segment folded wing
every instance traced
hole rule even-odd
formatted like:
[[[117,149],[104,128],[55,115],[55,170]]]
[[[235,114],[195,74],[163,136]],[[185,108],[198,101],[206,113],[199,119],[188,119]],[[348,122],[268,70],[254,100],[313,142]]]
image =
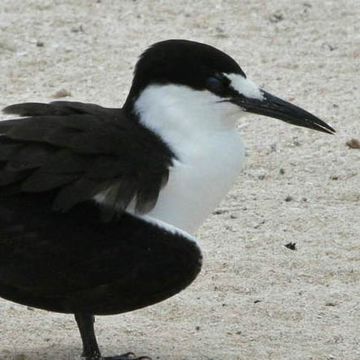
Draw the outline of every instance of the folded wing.
[[[113,214],[127,207],[134,200],[136,212],[145,213],[153,208],[157,200],[161,188],[166,184],[174,155],[165,143],[155,134],[143,126],[134,118],[130,118],[120,109],[108,109],[97,105],[74,102],[54,102],[49,104],[35,103],[16,104],[5,108],[4,113],[17,114],[22,118],[0,122],[0,196],[21,193],[53,193],[53,209],[65,212],[77,204],[90,199],[99,194],[107,198],[107,213]]]

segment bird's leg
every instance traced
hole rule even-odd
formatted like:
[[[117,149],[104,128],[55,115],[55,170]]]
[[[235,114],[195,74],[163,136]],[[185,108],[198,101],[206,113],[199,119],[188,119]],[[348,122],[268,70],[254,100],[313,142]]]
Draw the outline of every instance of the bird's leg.
[[[95,334],[94,327],[95,318],[93,315],[84,313],[75,313],[75,317],[80,333],[82,340],[83,346],[83,350],[82,357],[88,360],[97,359],[101,359],[101,354],[97,342]]]
[[[82,357],[87,360],[152,360],[148,357],[141,357],[137,358],[134,354],[130,352],[122,355],[109,357],[102,357],[98,346],[95,334],[94,327],[95,318],[92,314],[82,313],[75,313],[75,318],[81,335],[83,346],[83,350]]]

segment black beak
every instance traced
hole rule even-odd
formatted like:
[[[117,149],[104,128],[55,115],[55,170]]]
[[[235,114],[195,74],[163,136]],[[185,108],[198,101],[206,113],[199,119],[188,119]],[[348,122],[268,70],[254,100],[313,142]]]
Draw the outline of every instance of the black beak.
[[[335,130],[330,126],[315,116],[299,107],[285,101],[270,94],[265,91],[261,90],[263,97],[262,99],[250,98],[241,95],[233,97],[230,101],[233,103],[238,105],[246,111],[282,120],[291,124],[316,130],[330,134],[334,134]]]

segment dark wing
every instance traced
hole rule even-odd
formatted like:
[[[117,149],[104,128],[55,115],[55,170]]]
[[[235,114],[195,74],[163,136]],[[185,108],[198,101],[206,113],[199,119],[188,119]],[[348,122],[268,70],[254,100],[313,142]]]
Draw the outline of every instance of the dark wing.
[[[114,314],[132,310],[159,302],[177,293],[189,285],[195,278],[201,267],[201,252],[190,236],[182,232],[170,231],[126,213],[105,223],[98,221],[100,209],[92,202],[80,203],[65,213],[56,214],[48,211],[50,198],[45,194],[19,194],[9,198],[4,198],[0,203],[0,296],[19,303],[52,311],[72,313],[81,312],[95,314]]]
[[[143,213],[149,211],[155,204],[162,186],[166,183],[174,155],[165,143],[155,134],[143,126],[135,119],[127,117],[122,109],[111,109],[92,104],[59,101],[47,104],[37,103],[28,103],[12,105],[4,109],[4,113],[21,115],[20,119],[0,121],[0,196],[22,193],[53,193],[53,209],[65,212],[77,204],[90,199],[102,192],[108,199],[107,207],[110,213],[126,208],[133,199],[136,203],[136,212]]]

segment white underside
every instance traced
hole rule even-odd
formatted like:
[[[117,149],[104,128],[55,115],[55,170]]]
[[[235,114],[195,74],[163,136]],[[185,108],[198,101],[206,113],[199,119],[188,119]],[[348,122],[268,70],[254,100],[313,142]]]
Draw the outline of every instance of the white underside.
[[[176,161],[170,173],[169,181],[167,185],[161,192],[157,203],[154,209],[149,212],[147,216],[159,219],[182,229],[188,232],[193,233],[202,224],[209,214],[219,203],[230,189],[238,174],[241,168],[242,161],[241,157],[233,156],[234,152],[241,153],[243,150],[241,144],[235,136],[228,136],[224,135],[213,139],[211,144],[215,147],[210,149],[203,145],[202,149],[206,154],[201,152],[192,157],[183,157],[180,161]]]
[[[196,92],[185,87],[169,85],[147,88],[136,103],[136,108],[139,113],[142,123],[161,136],[178,157],[170,171],[169,181],[161,192],[156,205],[145,217],[157,219],[193,234],[223,198],[230,189],[241,169],[244,158],[244,148],[240,137],[236,129],[236,119],[239,115],[239,108],[229,103],[219,103],[217,97],[207,92]]]

